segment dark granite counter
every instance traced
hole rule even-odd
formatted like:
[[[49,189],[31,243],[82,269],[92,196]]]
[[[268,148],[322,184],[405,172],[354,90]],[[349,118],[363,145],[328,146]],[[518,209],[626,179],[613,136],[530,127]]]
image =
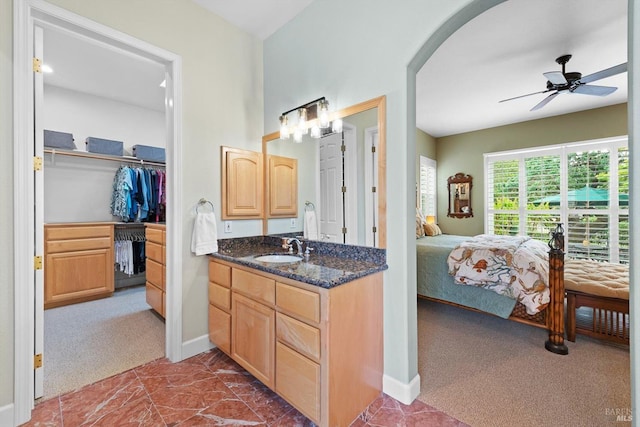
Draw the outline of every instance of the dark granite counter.
[[[257,236],[245,238],[223,239],[218,240],[219,251],[210,255],[211,257],[235,263],[309,284],[329,289],[365,276],[386,270],[386,251],[382,249],[313,241],[309,242],[313,250],[309,257],[293,263],[267,263],[254,260],[256,256],[271,254],[288,254],[286,250],[281,247],[281,238],[269,236]],[[304,241],[305,249],[308,242]]]

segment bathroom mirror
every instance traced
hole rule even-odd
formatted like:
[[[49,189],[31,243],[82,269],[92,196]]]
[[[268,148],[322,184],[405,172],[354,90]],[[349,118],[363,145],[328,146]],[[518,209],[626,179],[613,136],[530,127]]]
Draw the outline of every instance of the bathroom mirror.
[[[453,176],[449,177],[447,181],[448,185],[449,201],[448,216],[451,217],[460,218],[473,217],[473,214],[471,202],[472,178],[470,175],[466,175],[462,173],[458,173]]]
[[[305,220],[316,216],[317,234],[314,240],[384,248],[386,244],[386,177],[385,173],[386,157],[385,132],[386,100],[383,96],[334,112],[332,119],[343,119],[343,131],[339,133],[330,133],[316,140],[308,134],[303,136],[302,142],[297,143],[292,139],[280,139],[279,132],[263,136],[263,156],[265,168],[265,212],[269,212],[269,156],[297,159],[297,216],[266,218],[263,223],[263,234],[268,235],[290,234],[303,235]]]

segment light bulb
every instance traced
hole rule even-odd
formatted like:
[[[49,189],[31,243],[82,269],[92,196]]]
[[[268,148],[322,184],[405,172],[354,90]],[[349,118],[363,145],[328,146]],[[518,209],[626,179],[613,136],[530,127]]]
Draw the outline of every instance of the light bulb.
[[[315,124],[311,127],[310,134],[310,135],[312,138],[319,139],[321,136],[321,130],[319,126]]]
[[[319,123],[319,127],[323,129],[328,128],[330,124],[329,117],[329,110],[328,101],[324,100],[320,100],[318,104],[319,113],[318,118]]]
[[[338,133],[342,132],[343,128],[343,124],[342,119],[335,119],[332,123],[332,130],[334,133]]]
[[[280,124],[281,122],[280,131],[280,138],[283,139],[288,139],[289,137],[289,131],[287,123],[288,123],[288,120],[286,115],[282,115],[281,117],[280,115]]]
[[[298,109],[298,116],[299,114],[297,128],[303,133],[307,134],[307,122],[306,124],[307,116],[307,111],[305,108],[302,108]]]

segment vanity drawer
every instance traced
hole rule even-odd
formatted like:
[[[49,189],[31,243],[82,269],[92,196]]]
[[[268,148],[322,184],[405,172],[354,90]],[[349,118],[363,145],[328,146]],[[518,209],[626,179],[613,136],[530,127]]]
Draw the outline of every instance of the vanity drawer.
[[[78,239],[66,240],[46,241],[46,252],[49,253],[69,252],[93,250],[98,249],[110,249],[113,244],[113,240],[108,237],[102,237],[98,238],[94,238]]]
[[[224,287],[212,282],[209,282],[208,292],[209,296],[209,303],[217,306],[228,311],[231,309],[231,292],[229,288]]]
[[[320,331],[316,328],[280,313],[276,314],[276,336],[279,341],[286,344],[300,353],[317,361],[320,359]]]
[[[146,300],[147,304],[151,306],[157,313],[164,317],[165,313],[164,309],[165,305],[165,293],[160,289],[154,285],[147,281],[146,286]]]
[[[61,240],[82,239],[98,237],[104,237],[111,238],[113,226],[111,225],[66,226],[53,226],[45,225],[45,240],[49,241],[52,240]]]
[[[232,271],[232,287],[234,291],[240,292],[253,299],[259,300],[271,305],[273,305],[275,301],[275,280],[261,276],[242,270],[233,268]]]
[[[305,320],[317,323],[320,321],[320,298],[319,294],[303,289],[277,282],[276,285],[276,305],[283,310],[288,312]]]
[[[314,422],[319,425],[321,400],[320,395],[320,377],[321,369],[319,365],[294,351],[280,343],[276,343],[276,392],[282,396],[302,413]]]
[[[150,259],[162,264],[164,260],[163,259],[163,247],[155,243],[147,241],[145,247],[146,255],[147,259]]]
[[[209,337],[212,343],[213,343],[219,348],[227,354],[231,354],[231,315],[210,304],[209,303],[208,314],[208,321]]]
[[[209,261],[209,280],[219,285],[229,288],[231,285],[231,268],[227,266],[217,263],[213,261]]]

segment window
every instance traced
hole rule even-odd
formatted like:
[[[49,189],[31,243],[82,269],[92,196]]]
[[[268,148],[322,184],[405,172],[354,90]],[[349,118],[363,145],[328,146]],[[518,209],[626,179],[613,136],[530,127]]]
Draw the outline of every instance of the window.
[[[548,242],[550,232],[559,221],[565,229],[565,251],[569,257],[604,261],[628,263],[629,234],[628,191],[629,187],[628,170],[629,161],[628,141],[625,137],[558,145],[506,152],[485,154],[485,180],[486,186],[485,229],[487,233],[506,235],[528,235]]]
[[[426,218],[432,217],[433,223],[437,222],[437,190],[436,179],[437,165],[436,161],[420,155],[420,175],[418,205]]]

